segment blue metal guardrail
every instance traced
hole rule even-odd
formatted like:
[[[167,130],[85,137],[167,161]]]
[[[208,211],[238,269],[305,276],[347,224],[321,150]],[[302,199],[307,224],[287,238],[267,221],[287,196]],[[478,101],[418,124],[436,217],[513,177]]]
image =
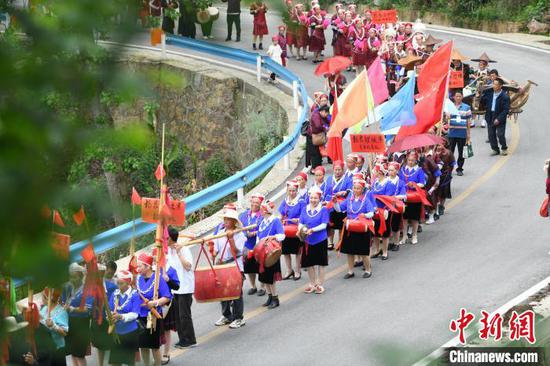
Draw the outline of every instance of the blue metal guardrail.
[[[236,191],[260,176],[294,148],[300,136],[301,127],[307,116],[308,95],[302,80],[290,71],[268,58],[262,58],[264,67],[270,71],[276,73],[278,77],[290,83],[297,81],[302,103],[304,107],[292,135],[271,151],[244,169],[216,184],[185,198],[186,206],[186,214],[192,213]],[[258,54],[192,39],[175,36],[168,36],[166,42],[171,45],[184,48],[190,48],[194,50],[249,64],[256,64]],[[96,235],[92,239],[97,254],[102,253],[130,240],[132,236],[132,221]],[[70,261],[78,261],[82,259],[80,254],[82,250],[89,243],[88,239],[70,245]],[[135,233],[136,237],[152,232],[155,228],[155,224],[146,223],[138,218],[135,222]]]

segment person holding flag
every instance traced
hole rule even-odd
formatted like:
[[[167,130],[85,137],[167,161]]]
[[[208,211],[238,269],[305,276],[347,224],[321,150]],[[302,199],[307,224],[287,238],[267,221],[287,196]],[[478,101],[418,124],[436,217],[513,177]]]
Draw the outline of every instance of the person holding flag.
[[[138,343],[140,330],[137,319],[138,319],[142,302],[137,291],[132,288],[133,275],[130,271],[122,270],[116,273],[115,278],[118,287],[109,298],[109,306],[111,310],[114,321],[114,332],[118,335],[119,342],[114,342],[112,346],[108,362],[112,365],[119,365],[124,364],[132,366],[135,364],[135,354],[138,349]]]
[[[345,199],[348,194],[351,187],[350,181],[345,178],[344,173],[344,164],[342,160],[333,161],[333,175],[327,179],[327,189],[328,193],[325,197],[325,201],[331,201],[335,197],[340,201]],[[334,235],[336,230],[341,232],[343,224],[343,220],[346,216],[345,212],[337,211],[331,208],[329,211],[330,216],[329,225],[328,250],[334,250]]]
[[[144,331],[140,334],[138,343],[143,361],[146,366],[150,366],[150,357],[152,352],[155,366],[161,365],[160,341],[161,329],[160,319],[152,320],[153,314],[162,315],[162,306],[170,302],[172,296],[169,288],[163,277],[159,275],[158,292],[158,298],[155,299],[154,289],[155,285],[155,277],[153,269],[153,256],[145,252],[141,252],[137,258],[138,274],[136,281],[136,288],[144,306],[140,306],[139,316],[138,320]]]

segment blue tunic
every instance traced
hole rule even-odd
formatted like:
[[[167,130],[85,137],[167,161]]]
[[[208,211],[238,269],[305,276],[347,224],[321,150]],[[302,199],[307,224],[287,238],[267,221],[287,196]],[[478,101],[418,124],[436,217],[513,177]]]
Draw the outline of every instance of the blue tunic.
[[[178,276],[177,271],[175,268],[171,267],[169,267],[166,273],[169,279],[169,282],[171,282],[173,287],[172,289],[175,290],[179,289],[180,285],[180,280]],[[161,270],[161,275],[163,274],[163,270]]]
[[[284,237],[284,229],[281,220],[274,216],[270,222],[263,220],[258,229],[257,239],[260,240],[268,236],[281,235],[281,233]]]
[[[136,283],[139,293],[149,300],[153,300],[154,288],[154,276],[155,278],[154,271],[150,278],[146,278],[142,275],[138,275]],[[172,295],[165,281],[162,276],[159,277],[158,296],[159,299],[163,297],[170,299],[172,299]],[[149,310],[147,306],[140,306],[139,317],[145,317],[149,314]],[[160,315],[162,313],[162,309],[160,306],[156,308]]]
[[[391,183],[389,179],[385,179],[383,183],[378,180],[375,181],[372,188],[372,195],[380,195],[393,196],[395,192],[395,186]],[[379,200],[375,199],[374,202],[375,206],[379,208],[388,208]]]
[[[346,211],[348,219],[355,219],[361,214],[374,213],[374,208],[373,204],[371,200],[368,196],[368,194],[364,194],[364,195],[356,199],[352,194],[344,201],[339,204],[340,209],[342,212]]]
[[[262,222],[263,218],[259,212],[253,214],[249,208],[239,216],[240,220],[245,227],[251,225],[255,224],[259,227],[260,223]],[[245,246],[247,249],[252,250],[256,244],[257,236],[248,237],[247,235],[247,240]],[[256,229],[251,231],[257,231],[257,227]]]
[[[388,178],[387,181],[386,185],[388,186],[388,195],[395,196],[406,196],[406,187],[404,181],[397,176],[396,175],[395,179]]]
[[[64,304],[68,304],[74,308],[79,308],[81,304],[83,293],[83,285],[79,289],[75,289],[71,283],[67,283],[63,288],[61,298],[61,302]],[[69,313],[69,317],[88,317],[92,308],[93,303],[93,299],[89,296],[85,301],[85,311],[74,311]]]
[[[335,176],[332,176],[326,181],[327,185],[327,196],[325,197],[325,201],[330,201],[335,194],[342,191],[348,191],[352,189],[352,180],[347,180],[344,175],[338,182],[334,177]]]
[[[282,201],[282,202],[278,210],[281,215],[283,220],[288,219],[298,219],[302,211],[303,207],[307,204],[301,199],[296,200],[292,205],[288,203],[286,199]]]
[[[313,228],[322,224],[329,224],[329,212],[325,207],[321,207],[321,209],[315,212],[308,210],[308,206],[304,206],[299,219],[299,223],[309,228]],[[327,239],[327,230],[319,230],[321,231],[314,232],[306,238],[307,244],[310,245],[315,245]]]
[[[425,185],[426,183],[426,179],[425,174],[422,168],[417,165],[413,166],[415,167],[404,166],[400,171],[399,175],[401,179],[405,182],[405,185],[410,182],[414,182],[418,184]],[[414,190],[412,187],[407,187],[407,191]]]
[[[133,289],[129,289],[124,295],[117,289],[112,295],[109,300],[109,307],[114,313],[115,309],[114,305],[115,297],[118,297],[118,304],[116,312],[120,314],[136,313],[139,316],[141,310],[146,307],[141,306],[142,302],[137,291]],[[121,335],[129,333],[138,329],[138,324],[136,319],[128,322],[118,321],[115,324],[115,329],[116,333]]]

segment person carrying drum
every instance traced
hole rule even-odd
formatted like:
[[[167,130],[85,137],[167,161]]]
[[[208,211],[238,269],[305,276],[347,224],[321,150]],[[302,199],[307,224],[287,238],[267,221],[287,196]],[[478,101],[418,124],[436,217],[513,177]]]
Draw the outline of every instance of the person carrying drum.
[[[243,252],[247,239],[243,231],[234,233],[234,231],[242,226],[235,204],[225,204],[222,215],[224,227],[217,233],[220,234],[224,232],[228,235],[224,237],[214,239],[214,260],[216,264],[225,264],[235,261],[242,275],[243,269]],[[238,329],[246,324],[243,317],[244,303],[241,289],[240,297],[237,300],[221,301],[222,316],[214,325],[221,326],[229,324],[229,328],[234,329]],[[244,281],[244,274],[242,278]]]
[[[372,274],[370,259],[370,249],[372,233],[374,226],[371,219],[374,214],[374,208],[372,202],[365,192],[366,186],[366,182],[359,173],[353,180],[353,190],[351,195],[345,200],[341,202],[334,198],[334,207],[337,212],[346,212],[346,218],[341,235],[341,239],[337,249],[347,255],[348,271],[343,279],[348,279],[354,277],[354,258],[357,255],[362,257],[365,270],[362,278],[369,278]],[[362,223],[362,227],[359,231],[358,228]]]
[[[240,214],[239,218],[243,226],[257,225],[256,229],[246,232],[247,239],[244,250],[243,257],[243,270],[245,274],[248,274],[248,277],[251,287],[248,292],[248,295],[258,294],[256,296],[263,296],[267,293],[263,287],[258,290],[256,286],[256,275],[259,274],[259,265],[254,257],[252,253],[257,241],[257,229],[263,219],[260,213],[260,205],[265,199],[264,195],[255,192],[250,199],[250,207],[251,208]]]
[[[322,294],[325,290],[323,286],[325,273],[325,268],[328,264],[327,237],[327,227],[329,220],[329,215],[328,211],[321,203],[323,192],[316,186],[312,186],[309,191],[309,204],[303,208],[299,218],[299,223],[298,230],[305,235],[305,245],[302,249],[302,266],[307,269],[310,282],[304,292],[311,293]]]
[[[279,242],[282,242],[285,238],[284,229],[281,220],[273,215],[275,208],[275,204],[268,200],[262,203],[261,208],[261,212],[263,219],[258,228],[258,235],[257,233],[258,242],[256,245],[267,245],[267,242],[274,239]],[[263,267],[263,273],[260,269],[259,281],[265,284],[268,295],[268,300],[262,305],[272,309],[279,306],[279,300],[276,288],[276,282],[281,280],[281,276],[280,259],[275,264],[269,267]]]
[[[287,269],[287,273],[283,278],[283,280],[287,280],[291,278],[298,281],[301,277],[301,242],[297,235],[298,223],[301,212],[306,204],[297,194],[299,184],[295,180],[291,180],[286,183],[287,187],[287,196],[282,202],[278,210],[281,215],[285,232],[285,238],[282,243],[282,253],[284,256]],[[296,265],[296,271],[293,271],[291,255],[295,255]]]

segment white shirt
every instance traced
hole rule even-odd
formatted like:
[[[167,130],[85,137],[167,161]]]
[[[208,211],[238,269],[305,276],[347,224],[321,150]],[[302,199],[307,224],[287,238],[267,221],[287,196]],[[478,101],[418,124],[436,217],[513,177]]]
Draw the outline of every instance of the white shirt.
[[[267,51],[267,55],[274,61],[282,65],[282,52],[283,52],[279,44],[271,44],[268,49]]]
[[[170,266],[176,270],[180,282],[180,286],[178,290],[172,290],[172,294],[190,294],[194,293],[194,284],[195,286],[193,266],[189,271],[185,270],[177,253],[176,249],[169,247],[166,259],[167,259],[167,270]],[[191,252],[189,248],[185,246],[181,248],[181,253],[185,260],[193,264],[193,257]]]
[[[220,258],[223,263],[231,262],[234,260],[232,252],[230,243],[228,241],[227,237],[223,237],[214,240],[214,250],[217,254],[216,259],[216,263]],[[240,271],[243,272],[243,260],[242,255],[244,246],[247,240],[247,239],[243,232],[235,233],[233,238],[237,251],[236,255],[237,259],[237,265]],[[225,229],[218,232],[220,233],[225,232]]]

